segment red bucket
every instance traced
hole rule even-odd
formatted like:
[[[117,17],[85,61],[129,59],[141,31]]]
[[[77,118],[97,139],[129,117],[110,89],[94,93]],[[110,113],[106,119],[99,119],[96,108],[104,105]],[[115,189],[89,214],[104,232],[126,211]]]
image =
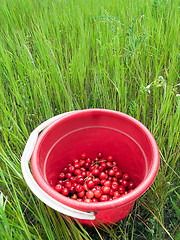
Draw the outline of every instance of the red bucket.
[[[104,223],[114,223],[127,216],[131,210],[136,199],[142,195],[150,186],[155,179],[159,166],[159,154],[158,147],[154,138],[148,129],[141,123],[134,118],[120,112],[102,109],[88,109],[69,113],[53,122],[38,136],[31,159],[31,165],[34,178],[42,190],[52,199],[71,209],[77,210],[80,212],[91,212],[99,220]],[[72,163],[73,158],[79,157],[82,152],[86,152],[89,157],[94,157],[97,152],[102,152],[106,156],[110,154],[116,159],[119,167],[130,176],[136,187],[132,192],[124,196],[114,200],[106,202],[90,203],[79,202],[66,197],[57,192],[53,188],[56,183],[58,174],[68,163]],[[81,218],[80,222],[91,226],[91,220],[86,220],[86,217],[80,217],[72,215]],[[93,220],[93,224],[97,225],[97,222]]]

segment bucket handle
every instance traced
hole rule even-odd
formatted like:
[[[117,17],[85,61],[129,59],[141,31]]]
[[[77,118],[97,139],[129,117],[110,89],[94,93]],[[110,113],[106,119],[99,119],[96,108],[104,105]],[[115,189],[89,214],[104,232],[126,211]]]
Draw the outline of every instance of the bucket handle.
[[[73,114],[71,113],[75,111],[70,111],[72,112],[67,112],[53,117],[47,120],[41,124],[35,129],[32,132],[29,137],[23,152],[21,159],[21,167],[24,179],[31,190],[40,200],[53,209],[66,215],[80,219],[90,220],[94,220],[95,218],[94,212],[90,212],[90,213],[82,211],[77,210],[73,208],[67,206],[61,203],[50,196],[37,184],[32,175],[28,164],[31,158],[32,153],[34,149],[38,136],[39,132],[40,132],[56,120],[61,118],[69,114]]]

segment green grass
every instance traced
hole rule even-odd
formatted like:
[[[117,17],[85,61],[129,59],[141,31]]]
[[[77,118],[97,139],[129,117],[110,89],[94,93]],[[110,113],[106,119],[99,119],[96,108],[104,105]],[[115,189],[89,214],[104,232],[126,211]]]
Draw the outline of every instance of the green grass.
[[[179,192],[179,159],[180,155],[179,142],[180,119],[179,70],[179,19],[178,0],[140,0],[134,1],[78,0],[15,0],[0,0],[0,141],[0,239],[94,239],[127,239],[179,239],[179,204],[178,200]],[[110,227],[95,228],[90,231],[77,224],[73,224],[73,220],[65,216],[61,216],[38,200],[28,188],[22,176],[20,164],[20,159],[28,137],[31,131],[42,122],[55,115],[76,109],[93,108],[98,107],[112,109],[126,113],[136,118],[148,127],[153,134],[159,146],[161,157],[160,167],[156,180],[147,192],[138,200],[129,216],[124,220]]]

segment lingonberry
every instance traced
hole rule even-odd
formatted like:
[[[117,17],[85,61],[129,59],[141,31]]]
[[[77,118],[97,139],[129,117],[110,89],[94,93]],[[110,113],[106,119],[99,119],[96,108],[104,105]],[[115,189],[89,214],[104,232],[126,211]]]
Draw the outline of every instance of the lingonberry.
[[[112,182],[111,188],[115,191],[117,191],[119,186],[120,185],[116,182]]]
[[[92,202],[92,200],[87,198],[87,199],[84,200],[84,202],[88,203]]]
[[[83,189],[82,191],[77,193],[77,194],[80,198],[84,197],[85,193],[85,191]]]
[[[75,188],[76,192],[78,192],[78,193],[82,191],[83,191],[83,189],[82,185],[78,184],[77,184]]]
[[[66,176],[64,172],[62,172],[58,175],[58,179],[63,180],[64,180]]]
[[[79,169],[75,169],[74,171],[74,175],[76,175],[76,176],[81,174],[81,170]]]
[[[87,158],[87,157],[86,153],[82,153],[80,156],[80,159],[84,159],[83,160]]]
[[[92,172],[95,168],[96,167],[92,165],[89,167],[89,171]]]
[[[114,156],[109,155],[107,158],[108,161],[111,162],[114,160],[113,157]]]
[[[67,173],[68,172],[68,168],[66,167],[64,168],[63,168],[62,172]]]
[[[68,172],[68,174],[67,172],[65,176],[68,180],[69,179],[72,177],[72,173]]]
[[[98,201],[95,197],[94,199],[93,197],[92,202],[96,202],[97,204]]]
[[[74,172],[75,168],[74,166],[70,166],[68,169],[69,172],[72,173]]]
[[[106,173],[104,172],[100,172],[99,177],[102,181],[102,179],[107,179],[108,177]]]
[[[125,190],[125,188],[124,187],[120,185],[118,189],[118,190],[120,194],[124,194]]]
[[[79,160],[75,158],[76,159],[73,159],[74,164],[75,163],[78,163],[79,161]]]
[[[115,172],[119,170],[118,166],[113,166],[112,168]]]
[[[107,162],[106,165],[108,169],[112,168],[113,166],[112,162]]]
[[[72,186],[69,188],[69,192],[72,194],[73,194],[77,191],[75,191],[75,188],[76,187]]]
[[[75,163],[74,166],[75,169],[79,169],[80,168],[80,164],[79,163]]]
[[[98,169],[93,169],[92,171],[92,175],[96,177],[98,177],[100,173],[100,170]]]
[[[103,156],[103,153],[99,152],[98,154],[97,152],[97,157],[100,158],[104,157]]]
[[[88,190],[90,191],[86,192],[86,195],[88,199],[92,199],[94,196],[94,192],[92,190]]]
[[[129,184],[128,181],[124,180],[121,182],[121,185],[126,188],[128,185]]]
[[[104,186],[111,187],[112,182],[109,180],[108,180],[104,182]]]
[[[134,189],[134,183],[133,182],[129,182],[128,187],[129,190]]]
[[[83,177],[79,177],[81,178],[77,178],[77,183],[81,185],[83,185],[85,181]]]
[[[79,163],[81,167],[84,166],[85,160],[80,160]]]
[[[94,181],[93,180],[89,180],[88,182],[87,180],[87,185],[89,189],[92,189],[95,185]]]
[[[110,177],[111,176],[114,176],[115,175],[115,171],[112,169],[110,169],[108,173]]]
[[[94,181],[95,185],[99,185],[100,183],[100,179],[99,178],[95,178]]]
[[[63,186],[64,185],[64,181],[63,180],[59,180],[58,179],[57,184],[59,184]]]
[[[110,187],[106,186],[102,186],[102,191],[103,193],[108,195],[110,191]]]
[[[114,197],[120,198],[119,197],[121,196],[119,192],[117,191],[114,192]]]
[[[58,192],[60,193],[63,187],[61,184],[56,184],[58,185],[55,185],[54,189]]]
[[[129,175],[128,174],[124,174],[123,177],[124,180],[129,181]]]
[[[69,180],[66,180],[64,185],[66,189],[67,188],[70,188],[72,184]]]
[[[105,195],[101,195],[101,197],[99,199],[100,202],[108,201],[109,200],[109,196],[104,194]]]
[[[64,188],[61,190],[61,194],[64,196],[68,196],[69,192],[68,188]]]
[[[104,171],[104,168],[101,164],[99,167],[98,165],[98,169],[100,172]]]
[[[97,199],[101,197],[102,193],[102,191],[97,189],[94,191],[95,198],[97,198]]]
[[[119,170],[115,172],[115,177],[118,179],[122,178],[123,174],[122,171]]]
[[[77,194],[73,194],[71,197],[71,199],[77,200]]]
[[[110,188],[109,195],[113,197],[114,195],[114,191],[115,190],[111,189]]]

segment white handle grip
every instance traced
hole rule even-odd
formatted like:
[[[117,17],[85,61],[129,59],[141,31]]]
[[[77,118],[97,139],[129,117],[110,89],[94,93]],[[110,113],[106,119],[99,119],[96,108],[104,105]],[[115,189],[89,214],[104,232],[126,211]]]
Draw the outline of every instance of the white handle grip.
[[[21,160],[21,167],[24,179],[31,190],[40,200],[50,207],[57,211],[69,216],[81,219],[91,220],[95,220],[95,216],[93,212],[88,213],[86,212],[80,211],[67,206],[61,203],[50,196],[37,184],[32,175],[28,165],[29,161],[31,158],[32,153],[37,140],[39,132],[43,130],[44,128],[48,126],[56,120],[62,117],[71,113],[71,115],[73,111],[69,112],[58,115],[49,119],[41,124],[35,129],[33,131],[30,135],[22,155]]]

